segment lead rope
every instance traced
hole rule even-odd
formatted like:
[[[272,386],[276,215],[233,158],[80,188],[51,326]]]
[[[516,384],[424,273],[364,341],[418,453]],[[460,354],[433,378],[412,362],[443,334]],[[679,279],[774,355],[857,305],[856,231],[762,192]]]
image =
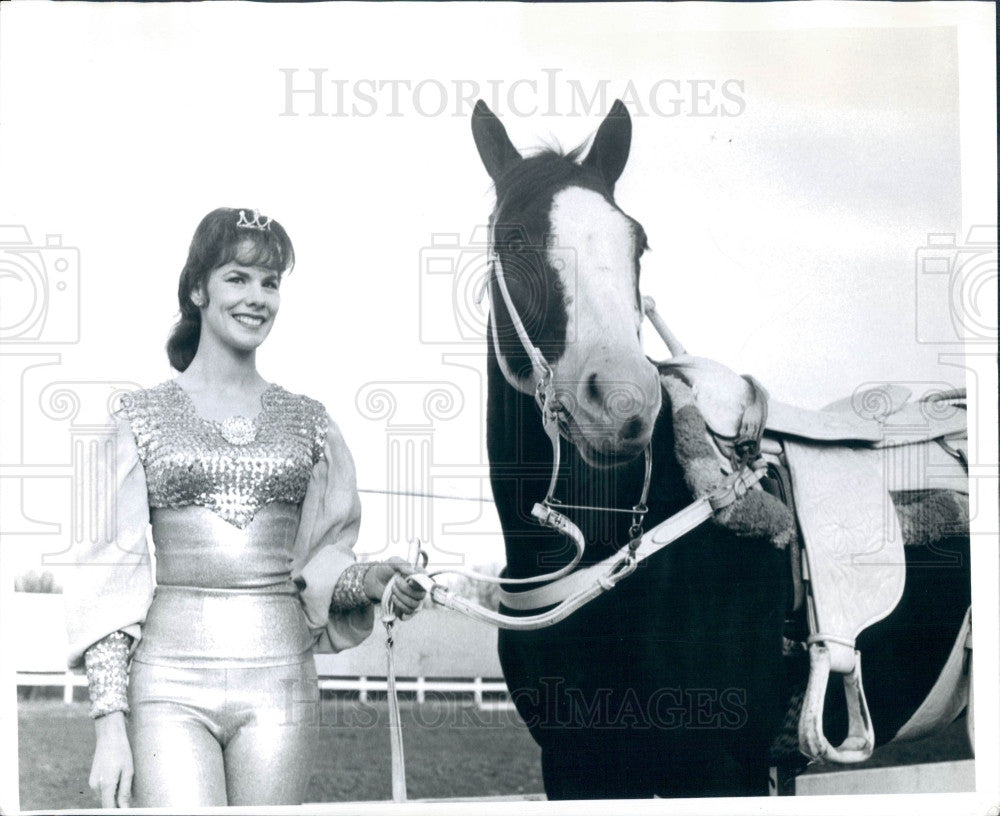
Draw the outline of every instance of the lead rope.
[[[394,586],[398,580],[415,581],[427,591],[433,584],[427,575],[418,575],[403,579],[397,574],[393,576],[387,584],[380,601],[380,618],[386,631],[386,670],[390,736],[392,792],[393,802],[407,802],[405,763],[402,735],[402,727],[397,694],[394,661],[394,643],[393,628],[397,618],[404,621],[407,617],[396,615],[392,597]],[[426,554],[419,546],[419,539],[410,540],[409,561],[414,568],[420,568],[426,564]]]
[[[394,575],[387,585],[381,600],[381,619],[386,631],[386,650],[387,692],[389,715],[391,762],[392,798],[394,802],[407,802],[405,763],[402,739],[402,728],[395,681],[393,627],[396,619],[391,598],[393,587],[396,579]]]

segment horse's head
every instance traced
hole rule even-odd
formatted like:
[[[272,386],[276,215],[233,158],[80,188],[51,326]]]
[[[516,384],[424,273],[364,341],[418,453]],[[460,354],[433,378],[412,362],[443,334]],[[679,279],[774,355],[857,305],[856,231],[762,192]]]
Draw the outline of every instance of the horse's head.
[[[612,192],[629,156],[632,123],[623,104],[618,100],[599,128],[586,157],[580,160],[581,148],[566,154],[549,151],[525,158],[515,149],[499,119],[479,100],[473,113],[472,130],[480,156],[496,187],[496,205],[491,217],[492,249],[504,279],[500,281],[496,262],[490,278],[491,313],[490,330],[498,361],[507,381],[521,392],[534,394],[545,367],[534,364],[516,327],[501,288],[503,281],[530,344],[539,349],[551,374],[551,390],[561,410],[563,432],[591,465],[602,467],[634,459],[649,443],[662,400],[657,371],[643,353],[640,334],[639,260],[647,245],[643,227],[617,207]]]

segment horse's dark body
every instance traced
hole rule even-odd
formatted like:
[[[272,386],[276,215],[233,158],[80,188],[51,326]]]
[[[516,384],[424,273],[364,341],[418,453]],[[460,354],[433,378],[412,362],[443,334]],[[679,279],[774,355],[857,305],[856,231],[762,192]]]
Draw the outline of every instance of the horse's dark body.
[[[555,626],[531,632],[501,631],[498,645],[505,678],[518,709],[542,750],[543,777],[549,798],[735,795],[767,794],[771,742],[785,713],[789,687],[805,680],[801,667],[782,659],[782,636],[789,599],[788,555],[767,541],[742,539],[709,522],[644,561],[632,576]],[[564,443],[557,495],[565,503],[627,509],[639,500],[644,472],[635,439],[651,440],[653,469],[645,527],[649,529],[693,500],[674,452],[674,431],[666,392],[643,392],[644,411],[599,425],[600,410],[580,403],[608,401],[614,378],[642,378],[648,364],[635,341],[638,326],[608,326],[608,338],[582,331],[580,314],[568,314],[566,303],[579,307],[585,281],[567,294],[546,251],[560,192],[577,187],[596,210],[619,217],[632,241],[617,273],[632,278],[617,290],[638,301],[638,259],[646,242],[641,226],[616,209],[612,190],[629,154],[630,124],[620,102],[602,126],[585,160],[552,152],[522,160],[493,114],[480,102],[472,125],[478,148],[497,189],[493,246],[501,259],[525,328],[553,366],[556,385],[589,423],[569,427],[573,444]],[[495,277],[491,281],[491,327],[498,331],[488,351],[488,447],[492,488],[505,538],[508,578],[524,578],[556,570],[572,557],[566,538],[537,524],[529,511],[547,493],[553,453],[533,394],[532,366],[514,331]],[[896,612],[860,637],[869,700],[879,738],[891,736],[913,711],[932,684],[969,600],[968,537],[946,544],[959,558],[948,566],[926,564],[925,549],[908,549],[907,591]],[[588,542],[583,564],[599,561],[628,542],[629,514],[576,510],[569,512]],[[832,680],[827,706],[828,735],[836,739],[843,694]],[[614,372],[595,372],[593,360],[616,342],[622,350]],[[624,450],[617,468],[598,460]],[[597,351],[570,350],[570,340]],[[575,320],[573,338],[567,339],[567,326]],[[613,274],[602,259],[601,274]]]
[[[767,794],[769,741],[780,717],[781,636],[786,600],[784,557],[766,543],[743,542],[715,527],[704,526],[643,563],[621,586],[591,602],[558,625],[532,632],[500,631],[499,650],[505,677],[518,709],[542,749],[543,777],[549,798],[733,795]],[[491,356],[489,371],[488,440],[493,490],[505,537],[510,578],[547,572],[570,558],[564,538],[539,527],[529,514],[532,504],[545,494],[551,465],[551,449],[533,400],[508,386]],[[639,462],[619,470],[594,470],[568,446],[558,493],[566,502],[631,507],[639,495],[643,474]],[[660,412],[654,437],[654,468],[646,527],[654,525],[692,500],[672,454],[670,412]],[[585,561],[598,561],[628,541],[629,515],[577,511],[573,516],[589,541]]]

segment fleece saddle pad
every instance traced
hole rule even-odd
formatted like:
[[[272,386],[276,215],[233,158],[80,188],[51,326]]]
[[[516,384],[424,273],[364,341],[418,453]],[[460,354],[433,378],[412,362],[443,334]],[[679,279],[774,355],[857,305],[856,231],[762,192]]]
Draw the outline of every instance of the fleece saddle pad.
[[[863,629],[888,615],[899,601],[905,585],[905,558],[899,522],[886,486],[881,465],[881,450],[824,445],[806,441],[785,440],[785,454],[792,480],[796,510],[805,548],[808,574],[811,583],[818,634],[852,642]]]

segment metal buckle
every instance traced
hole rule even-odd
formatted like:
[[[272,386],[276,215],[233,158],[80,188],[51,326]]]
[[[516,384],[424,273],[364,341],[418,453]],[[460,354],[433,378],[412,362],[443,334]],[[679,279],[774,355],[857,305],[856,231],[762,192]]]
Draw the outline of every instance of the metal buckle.
[[[629,533],[630,540],[629,545],[630,549],[633,550],[638,547],[638,541],[641,537],[643,533],[643,525],[644,517],[648,512],[648,507],[643,501],[638,504],[633,506],[632,511],[633,515]]]
[[[733,446],[733,450],[730,456],[730,463],[734,472],[739,471],[753,462],[760,456],[759,440],[749,439],[737,439]]]
[[[541,373],[536,384],[535,395],[536,402],[544,413],[550,404],[555,404],[554,395],[551,387],[553,375],[551,368],[545,360],[542,358],[538,360],[533,359],[532,362]]]

